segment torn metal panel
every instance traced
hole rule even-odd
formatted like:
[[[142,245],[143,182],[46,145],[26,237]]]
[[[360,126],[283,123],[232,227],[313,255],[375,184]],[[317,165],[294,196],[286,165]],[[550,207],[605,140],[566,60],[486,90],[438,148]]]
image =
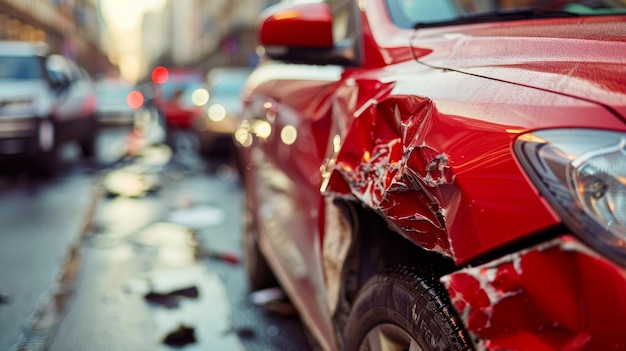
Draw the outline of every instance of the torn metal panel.
[[[431,100],[413,96],[403,97],[385,98],[379,101],[371,100],[359,113],[346,137],[342,148],[334,162],[334,173],[331,177],[329,191],[341,193],[342,187],[331,179],[338,174],[345,183],[352,195],[371,208],[381,212],[403,231],[405,235],[426,249],[452,256],[452,252],[445,228],[445,210],[442,187],[453,184],[454,180],[447,155],[428,145],[424,139],[436,110]]]
[[[626,326],[622,319],[626,312],[626,304],[620,292],[626,288],[626,270],[620,269],[596,254],[572,237],[565,236],[542,245],[506,256],[498,260],[481,266],[470,268],[445,276],[441,280],[448,290],[452,303],[470,332],[480,339],[483,346],[491,350],[597,350],[622,349],[626,348]]]

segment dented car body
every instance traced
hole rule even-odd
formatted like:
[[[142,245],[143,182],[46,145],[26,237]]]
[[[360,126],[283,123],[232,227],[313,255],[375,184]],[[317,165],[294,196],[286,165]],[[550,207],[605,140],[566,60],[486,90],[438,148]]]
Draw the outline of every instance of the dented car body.
[[[260,288],[277,280],[292,300],[316,343],[324,350],[468,350],[595,350],[626,349],[626,150],[626,4],[621,2],[590,8],[573,1],[541,1],[542,9],[515,6],[515,0],[497,9],[483,1],[445,1],[438,5],[425,1],[344,0],[270,7],[263,15],[259,36],[269,60],[257,67],[246,84],[241,124],[235,135],[242,164],[248,215],[246,244],[252,287]]]

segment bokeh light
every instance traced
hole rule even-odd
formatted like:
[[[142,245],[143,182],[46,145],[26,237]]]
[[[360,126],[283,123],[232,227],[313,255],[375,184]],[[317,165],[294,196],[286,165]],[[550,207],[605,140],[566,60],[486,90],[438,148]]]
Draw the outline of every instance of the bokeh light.
[[[134,90],[129,93],[127,97],[127,103],[130,108],[134,109],[138,109],[142,107],[144,102],[144,97],[142,93],[136,90]]]

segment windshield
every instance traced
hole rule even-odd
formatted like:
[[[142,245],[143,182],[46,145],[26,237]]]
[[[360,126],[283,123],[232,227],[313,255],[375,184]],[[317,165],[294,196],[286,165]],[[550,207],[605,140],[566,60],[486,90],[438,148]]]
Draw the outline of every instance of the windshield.
[[[411,28],[418,24],[425,24],[443,22],[448,22],[460,18],[471,17],[477,14],[501,11],[509,12],[534,8],[550,11],[559,11],[579,15],[591,15],[622,14],[626,13],[626,0],[583,0],[577,1],[555,0],[448,0],[386,0],[392,21],[401,28]],[[491,20],[498,21],[497,17]],[[502,17],[503,22],[507,17]],[[549,12],[542,12],[544,15]]]
[[[26,80],[41,79],[43,75],[42,72],[42,68],[38,57],[8,56],[0,56],[0,80]]]

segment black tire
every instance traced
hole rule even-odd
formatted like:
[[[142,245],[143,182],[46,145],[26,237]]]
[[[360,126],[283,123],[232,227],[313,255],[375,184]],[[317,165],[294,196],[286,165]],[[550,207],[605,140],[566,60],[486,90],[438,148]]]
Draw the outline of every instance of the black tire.
[[[344,333],[344,351],[382,350],[444,350],[448,351],[472,350],[471,339],[451,305],[444,288],[438,281],[430,270],[420,268],[396,267],[370,279],[359,292],[349,315]],[[384,340],[394,340],[393,346],[386,343],[385,347],[374,347],[371,343],[379,343]]]
[[[57,136],[57,127],[52,119],[47,119],[41,121],[37,139],[33,140],[34,145],[31,148],[38,151],[31,165],[31,171],[35,176],[46,177],[53,177],[57,175],[61,167],[61,160],[59,152],[60,146],[60,142]],[[46,135],[48,136],[43,138],[49,140],[50,144],[45,147],[42,146],[40,140],[42,137],[41,135]]]
[[[244,238],[245,264],[251,290],[255,291],[278,286],[278,283],[267,261],[259,247],[257,237],[256,226],[253,215],[247,204],[244,213],[245,218],[244,225]]]

